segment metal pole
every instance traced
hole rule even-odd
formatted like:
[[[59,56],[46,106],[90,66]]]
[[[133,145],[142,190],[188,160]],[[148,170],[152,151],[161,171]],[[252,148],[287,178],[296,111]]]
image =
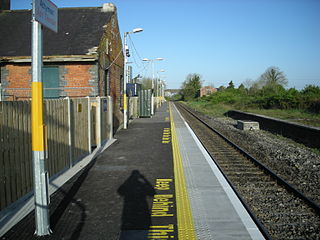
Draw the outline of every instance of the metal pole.
[[[0,82],[0,103],[2,100],[2,86]]]
[[[33,162],[34,189],[35,211],[35,221],[36,227],[35,234],[39,236],[49,235],[51,232],[49,218],[49,205],[48,182],[48,172],[46,171],[45,160],[46,143],[45,128],[43,117],[43,95],[42,72],[42,28],[40,23],[35,20],[35,0],[33,0],[32,23],[32,110],[32,140]]]
[[[127,72],[127,60],[126,51],[125,53],[127,46],[127,39],[126,41],[127,35],[129,33],[125,32],[124,35],[124,70],[123,87],[123,128],[126,129],[127,129],[127,101],[126,90]]]
[[[154,87],[154,60],[151,60],[152,64],[152,90]]]
[[[154,89],[153,91],[154,87],[154,60],[151,60],[152,66],[152,87],[151,102],[151,115],[154,115]]]

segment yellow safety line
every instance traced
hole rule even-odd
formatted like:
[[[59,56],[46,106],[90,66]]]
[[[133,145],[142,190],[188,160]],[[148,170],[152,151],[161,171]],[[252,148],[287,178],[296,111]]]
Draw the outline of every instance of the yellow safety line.
[[[170,120],[171,126],[172,144],[173,154],[174,170],[175,188],[176,198],[177,214],[178,236],[178,240],[195,240],[196,238],[191,208],[188,194],[186,184],[183,166],[182,160],[178,144],[178,141],[176,133],[175,126],[172,115],[171,104],[170,105]]]

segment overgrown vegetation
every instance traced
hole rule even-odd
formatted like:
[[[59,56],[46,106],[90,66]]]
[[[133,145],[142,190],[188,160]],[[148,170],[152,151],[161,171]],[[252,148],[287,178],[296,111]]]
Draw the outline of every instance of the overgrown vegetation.
[[[140,83],[143,90],[152,89],[152,78],[143,78],[139,80],[139,84]]]
[[[212,104],[225,104],[232,105],[238,109],[247,109],[251,108],[266,109],[278,109],[282,110],[295,109],[303,110],[315,114],[320,114],[320,87],[311,85],[307,86],[301,91],[299,91],[293,88],[287,89],[287,90],[280,85],[276,85],[272,87],[267,86],[257,91],[253,92],[249,89],[233,88],[228,88],[224,90],[198,99],[198,101],[206,102],[210,102]]]
[[[269,67],[261,76],[257,81],[246,82],[235,89],[232,80],[226,88],[219,88],[219,91],[208,96],[200,97],[194,94],[186,94],[185,88],[192,78],[187,78],[182,87],[182,99],[188,101],[188,104],[201,111],[211,115],[221,115],[230,110],[235,109],[258,113],[284,119],[290,119],[298,122],[315,126],[320,126],[320,86],[307,85],[303,90],[299,91],[294,88],[286,89],[285,87],[288,82],[283,72],[276,67]],[[192,89],[201,89],[198,85]],[[198,83],[202,84],[200,77]],[[192,84],[190,86],[196,86]]]
[[[189,74],[186,79],[183,83],[181,89],[180,95],[181,95],[182,100],[189,101],[194,99],[198,97],[199,95],[199,91],[201,87],[202,84],[201,77],[199,74],[193,73],[195,74]]]

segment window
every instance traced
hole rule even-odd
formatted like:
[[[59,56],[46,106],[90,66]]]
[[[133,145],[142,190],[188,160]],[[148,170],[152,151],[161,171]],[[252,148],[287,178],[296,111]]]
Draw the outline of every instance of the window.
[[[44,98],[48,99],[49,98],[58,98],[60,97],[59,90],[59,68],[57,67],[47,67],[47,66],[42,68],[42,77],[44,92]]]

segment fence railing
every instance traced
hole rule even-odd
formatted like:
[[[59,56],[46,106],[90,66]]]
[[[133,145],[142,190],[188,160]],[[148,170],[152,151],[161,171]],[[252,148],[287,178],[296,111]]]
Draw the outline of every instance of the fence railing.
[[[104,97],[90,98],[83,98],[48,100],[44,100],[44,113],[46,128],[47,144],[47,167],[51,180],[91,153],[93,148],[99,146],[104,142],[112,138],[112,101],[111,97]],[[32,158],[31,139],[31,101],[5,101],[0,103],[0,210],[4,209],[33,190]]]

